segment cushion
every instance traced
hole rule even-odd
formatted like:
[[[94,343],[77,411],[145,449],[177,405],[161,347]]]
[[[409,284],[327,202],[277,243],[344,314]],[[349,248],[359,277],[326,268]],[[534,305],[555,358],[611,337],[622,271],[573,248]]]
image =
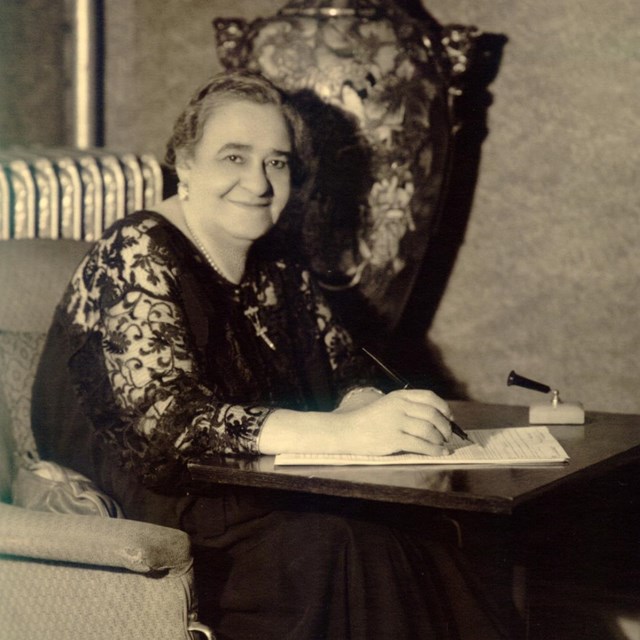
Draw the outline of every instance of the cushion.
[[[40,511],[109,517],[124,517],[118,504],[110,497],[101,491],[87,478],[79,473],[50,461],[40,461],[32,464],[29,468],[20,467],[13,484],[13,503],[18,506]]]
[[[114,517],[122,517],[122,513],[117,503],[93,485],[91,481],[80,474],[55,463],[40,461],[31,427],[31,403],[32,387],[39,359],[45,340],[45,334],[29,332],[0,331],[0,389],[3,393],[8,420],[11,424],[8,447],[14,446],[16,458],[14,464],[18,466],[17,475],[13,482],[13,502],[20,506],[45,511]],[[3,493],[8,493],[5,486]]]
[[[74,270],[91,245],[89,242],[71,240],[25,239],[1,240],[0,243],[0,313],[0,329],[4,330],[46,332],[48,328],[55,308]]]
[[[20,462],[27,465],[38,459],[37,450],[31,428],[31,399],[32,387],[40,355],[46,337],[44,333],[0,331],[0,382],[6,403],[17,454]]]

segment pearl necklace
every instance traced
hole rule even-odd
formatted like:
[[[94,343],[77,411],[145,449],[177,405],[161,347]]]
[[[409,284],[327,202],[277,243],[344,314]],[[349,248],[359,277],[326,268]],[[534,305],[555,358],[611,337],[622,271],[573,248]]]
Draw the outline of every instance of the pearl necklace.
[[[184,221],[187,228],[196,246],[201,253],[205,258],[209,264],[217,274],[227,281],[229,280],[218,266],[204,245],[199,239],[194,232],[190,225],[186,216],[183,216]]]
[[[244,314],[250,321],[254,329],[256,336],[262,339],[271,350],[275,351],[276,347],[267,334],[267,328],[262,325],[258,313],[258,307],[251,306],[244,310]],[[196,246],[212,268],[221,278],[228,282],[231,282],[222,271],[203,244],[193,231],[186,216],[183,217],[186,226]]]

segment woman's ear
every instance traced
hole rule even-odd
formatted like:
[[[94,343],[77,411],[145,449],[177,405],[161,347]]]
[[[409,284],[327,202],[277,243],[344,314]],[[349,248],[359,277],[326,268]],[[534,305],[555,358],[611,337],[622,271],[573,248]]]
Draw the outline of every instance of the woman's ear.
[[[182,153],[176,155],[175,167],[176,173],[180,182],[188,183],[188,176],[190,169],[191,164],[188,158],[186,158]]]

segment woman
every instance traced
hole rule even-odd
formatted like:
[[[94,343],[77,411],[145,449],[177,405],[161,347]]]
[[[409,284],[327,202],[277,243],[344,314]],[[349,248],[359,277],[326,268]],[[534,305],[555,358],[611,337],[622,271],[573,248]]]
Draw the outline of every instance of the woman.
[[[192,535],[201,619],[212,624],[221,638],[456,638],[457,621],[468,617],[485,638],[498,637],[490,620],[465,587],[464,579],[441,548],[410,538],[346,504],[302,504],[296,498],[231,487],[214,488],[207,498],[187,494],[185,464],[211,454],[269,454],[283,452],[326,452],[384,454],[405,450],[441,456],[451,432],[449,405],[428,390],[404,390],[385,395],[374,386],[356,355],[349,335],[338,325],[308,272],[289,259],[280,231],[286,217],[295,216],[304,177],[305,138],[300,119],[282,94],[262,77],[238,73],[217,76],[198,90],[176,124],[167,155],[179,178],[179,192],[152,211],[140,211],[113,225],[80,264],[56,312],[34,387],[34,429],[41,454],[87,474],[119,502],[128,517],[181,528]]]

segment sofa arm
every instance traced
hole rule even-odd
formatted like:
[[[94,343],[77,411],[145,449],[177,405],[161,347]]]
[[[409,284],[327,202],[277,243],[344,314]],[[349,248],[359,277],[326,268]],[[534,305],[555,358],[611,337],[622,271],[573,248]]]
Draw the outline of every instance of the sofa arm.
[[[105,518],[97,516],[63,514],[34,511],[13,505],[0,504],[0,554],[69,563],[119,568],[139,573],[165,573],[180,574],[190,570],[192,562],[189,536],[185,532],[172,528],[130,520]]]

